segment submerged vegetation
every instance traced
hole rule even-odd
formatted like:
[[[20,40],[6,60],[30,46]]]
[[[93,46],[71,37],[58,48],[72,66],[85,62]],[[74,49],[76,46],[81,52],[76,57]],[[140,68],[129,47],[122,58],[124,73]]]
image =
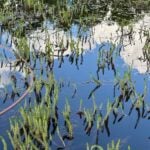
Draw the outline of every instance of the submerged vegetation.
[[[1,58],[0,63],[1,67],[0,74],[1,78],[0,83],[0,94],[1,105],[5,105],[1,109],[0,116],[6,114],[20,102],[22,102],[17,115],[13,114],[10,120],[10,129],[7,135],[0,138],[3,144],[3,149],[8,149],[11,147],[14,149],[61,149],[70,148],[70,142],[75,142],[74,147],[90,150],[96,149],[101,150],[105,149],[110,150],[120,150],[124,147],[123,139],[119,138],[115,139],[109,144],[101,145],[100,136],[106,133],[108,137],[112,136],[110,127],[131,117],[131,114],[136,114],[134,128],[137,129],[140,120],[149,120],[150,107],[147,101],[149,94],[149,79],[144,79],[143,90],[139,90],[135,81],[132,67],[120,69],[118,61],[120,57],[120,52],[126,48],[126,41],[130,41],[129,45],[134,43],[134,24],[139,20],[149,13],[150,1],[132,0],[69,0],[0,0],[0,56]],[[57,79],[62,75],[56,74],[58,67],[60,70],[69,62],[65,72],[72,72],[67,68],[75,66],[79,72],[74,74],[82,79],[79,70],[82,74],[82,64],[84,67],[84,55],[87,50],[93,56],[92,49],[97,49],[94,53],[94,75],[92,74],[90,79],[84,83],[74,83],[69,80],[65,81]],[[149,77],[150,63],[150,40],[148,27],[138,29],[138,35],[144,39],[144,46],[142,50],[143,57],[137,58],[146,63],[147,68],[146,72]],[[100,37],[95,38],[97,32],[96,27],[100,27],[103,23],[109,26],[117,24],[116,34],[110,38],[103,41]],[[101,91],[105,86],[107,94],[102,96],[103,101],[99,100],[98,93],[103,94]],[[85,140],[90,136],[94,137],[94,141]],[[90,65],[93,61],[91,58],[87,68],[90,70]],[[84,95],[84,100],[79,96],[80,91]],[[88,91],[90,86],[95,86],[89,93]],[[109,96],[109,90],[112,90],[113,96]],[[85,92],[82,86],[88,87]],[[10,141],[12,146],[7,145]],[[106,33],[110,31],[103,31],[102,33]],[[78,102],[80,106],[77,106]],[[130,146],[127,147],[130,150]]]

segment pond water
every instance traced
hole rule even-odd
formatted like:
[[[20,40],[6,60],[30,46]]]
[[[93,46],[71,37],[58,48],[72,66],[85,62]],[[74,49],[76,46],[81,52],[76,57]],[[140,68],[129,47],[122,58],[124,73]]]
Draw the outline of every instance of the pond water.
[[[120,150],[127,150],[129,145],[134,150],[149,150],[150,146],[150,134],[149,130],[150,124],[150,107],[149,103],[150,91],[150,23],[149,2],[141,3],[137,0],[137,4],[133,3],[125,5],[123,0],[116,2],[93,1],[82,2],[74,0],[69,2],[65,1],[64,3],[57,1],[57,3],[44,1],[40,8],[36,1],[33,9],[31,4],[25,2],[14,1],[9,3],[2,1],[5,6],[0,9],[5,12],[9,8],[13,17],[9,17],[9,13],[0,18],[1,25],[0,28],[0,92],[0,112],[15,103],[28,89],[31,86],[28,93],[23,97],[21,102],[7,112],[0,115],[0,134],[6,141],[8,149],[15,149],[8,136],[7,130],[11,131],[10,126],[10,118],[21,118],[20,112],[20,108],[26,106],[29,110],[33,110],[34,106],[41,104],[46,94],[46,86],[50,83],[48,78],[50,73],[54,76],[59,90],[57,103],[55,112],[57,117],[50,122],[50,127],[47,132],[53,136],[48,145],[53,149],[87,149],[87,143],[90,145],[99,145],[106,149],[108,144],[113,140],[116,142],[120,139]],[[49,101],[55,100],[55,88],[49,94]],[[65,117],[65,110],[69,109],[69,122]],[[34,129],[29,127],[27,134]],[[56,119],[58,125],[52,123]],[[59,134],[57,131],[56,126],[59,126]],[[3,145],[1,142],[0,147],[3,150]],[[38,145],[40,149],[47,149]],[[32,79],[31,72],[33,72],[34,76]],[[18,10],[19,6],[23,10]],[[38,87],[39,83],[43,86]],[[61,133],[62,139],[60,137]]]

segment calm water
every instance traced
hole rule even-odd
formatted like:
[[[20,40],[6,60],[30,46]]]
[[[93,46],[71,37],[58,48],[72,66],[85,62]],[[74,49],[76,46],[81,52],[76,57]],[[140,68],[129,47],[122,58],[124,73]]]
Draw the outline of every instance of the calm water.
[[[78,114],[81,98],[83,102],[82,109],[93,109],[93,100],[98,106],[102,106],[101,111],[104,115],[106,112],[106,106],[108,101],[112,102],[120,95],[120,91],[116,89],[116,93],[114,96],[114,87],[115,73],[122,77],[127,70],[131,67],[131,76],[137,93],[142,94],[146,83],[147,93],[145,98],[146,108],[149,112],[150,82],[150,76],[148,68],[148,64],[143,61],[139,61],[135,53],[139,54],[138,58],[143,57],[140,49],[146,41],[142,33],[143,43],[139,38],[138,31],[143,22],[147,29],[149,30],[150,24],[150,17],[148,13],[144,16],[148,16],[145,21],[143,18],[136,22],[133,26],[134,31],[130,42],[129,36],[123,36],[124,41],[120,42],[121,38],[121,30],[115,22],[111,25],[106,25],[105,22],[99,23],[95,25],[87,31],[82,33],[82,36],[89,37],[87,41],[82,44],[81,40],[79,40],[79,46],[83,47],[83,53],[79,50],[79,55],[69,50],[65,51],[64,56],[59,58],[54,58],[54,64],[52,68],[55,78],[61,88],[60,89],[58,105],[58,114],[59,118],[58,121],[60,125],[61,133],[65,134],[65,130],[62,113],[67,98],[71,108],[71,121],[73,124],[73,140],[65,140],[66,149],[86,149],[86,143],[93,144],[100,144],[105,150],[107,144],[113,140],[121,139],[121,149],[126,150],[129,144],[133,150],[149,150],[150,146],[150,134],[149,130],[150,126],[149,116],[145,117],[139,116],[136,109],[134,108],[131,114],[129,115],[130,110],[132,106],[131,100],[124,102],[124,116],[120,122],[119,119],[122,115],[121,110],[116,122],[114,124],[114,114],[109,115],[108,131],[104,128],[104,132],[99,132],[97,137],[96,122],[88,135],[85,130],[84,117],[80,118]],[[17,89],[21,95],[25,89],[25,73],[19,70],[19,67],[15,70],[10,68],[8,64],[8,60],[11,62],[15,61],[16,57],[11,49],[15,47],[15,45],[11,39],[11,33],[1,29],[0,40],[1,69],[0,70],[1,79],[0,90],[0,110],[1,110],[8,106],[20,96],[15,94],[14,100],[12,97],[13,87],[11,76],[15,76],[17,80]],[[8,137],[6,131],[9,130],[9,119],[14,116],[19,116],[19,108],[24,105],[24,100],[21,103],[4,115],[0,116],[0,135],[4,137],[7,141],[10,144]],[[112,60],[115,67],[115,72],[111,67],[111,63],[108,69],[106,62],[104,73],[101,69],[98,73],[98,61],[104,59],[99,56],[101,52],[105,53],[113,47],[113,43],[115,43],[115,48],[112,56],[113,60]],[[37,51],[41,51],[45,46],[41,40],[38,44],[37,39],[33,40],[33,36],[37,35],[39,37],[45,38],[45,33],[41,31],[41,28],[38,28],[27,35],[28,39],[29,45],[34,45]],[[31,59],[29,64],[33,65],[36,64],[34,72],[36,76],[40,78],[40,67],[43,68],[43,72],[42,77],[45,78],[47,73],[46,66],[47,68],[47,63],[44,58],[40,60],[37,58],[36,63]],[[66,34],[62,29],[59,33],[60,35],[60,39],[64,39],[65,45],[67,40],[70,41],[70,31],[74,40],[78,40],[78,33],[79,29],[78,25],[72,25],[69,31]],[[56,135],[53,140],[52,147],[54,149],[61,146],[62,143]],[[55,32],[55,30],[51,21],[46,21],[49,23],[43,23],[48,30],[47,33]],[[32,91],[25,99],[28,104],[29,100],[35,99],[35,95]],[[54,43],[58,43],[56,34],[49,38],[52,39]],[[97,86],[95,80],[97,80],[101,83],[100,87],[96,88]],[[123,45],[122,54],[118,52]],[[128,30],[124,28],[125,35]],[[31,54],[34,50],[30,47]],[[40,43],[42,48],[39,50]],[[8,97],[6,97],[6,93],[8,93]],[[116,29],[119,32],[116,34]],[[44,94],[44,89],[41,93]],[[138,44],[142,46],[135,46]],[[7,99],[4,103],[5,97]],[[98,143],[96,142],[98,137]],[[2,144],[0,147],[2,150]],[[142,113],[142,108],[140,110]],[[137,122],[138,116],[139,120]],[[137,126],[135,130],[136,123]]]

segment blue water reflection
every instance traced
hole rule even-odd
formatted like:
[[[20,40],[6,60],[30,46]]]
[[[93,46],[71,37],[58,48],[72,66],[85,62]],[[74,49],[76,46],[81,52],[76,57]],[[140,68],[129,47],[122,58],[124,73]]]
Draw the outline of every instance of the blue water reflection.
[[[101,70],[98,74],[101,85],[93,94],[89,99],[89,95],[96,85],[92,79],[95,78],[97,79],[97,64],[99,52],[99,48],[104,44],[103,49],[109,50],[112,45],[113,44],[105,42],[106,43],[97,44],[96,47],[90,50],[84,54],[79,56],[77,63],[75,62],[71,63],[69,60],[69,56],[64,58],[64,62],[60,65],[60,61],[57,59],[55,59],[53,69],[55,77],[59,84],[60,80],[64,83],[64,87],[61,90],[59,96],[59,103],[58,105],[60,117],[60,123],[64,124],[61,118],[62,112],[67,98],[71,106],[71,120],[74,125],[74,140],[66,143],[68,149],[85,149],[85,143],[94,144],[96,143],[96,135],[97,133],[94,126],[90,136],[86,135],[84,130],[83,119],[79,119],[77,112],[79,108],[80,100],[83,99],[83,108],[93,108],[93,99],[99,107],[103,103],[103,112],[105,112],[106,105],[108,100],[112,101],[115,99],[114,94],[114,71],[106,68],[104,74]],[[99,133],[99,144],[106,148],[106,144],[112,140],[122,139],[121,145],[123,150],[127,149],[127,146],[130,144],[132,149],[140,150],[141,149],[148,150],[150,146],[150,142],[149,140],[150,134],[149,130],[150,124],[149,120],[145,119],[140,119],[139,123],[136,129],[134,129],[135,123],[136,125],[137,114],[134,109],[133,112],[129,117],[128,113],[131,106],[131,102],[127,102],[125,105],[125,111],[126,115],[124,119],[120,122],[113,124],[113,115],[110,116],[109,123],[110,135],[108,138],[107,132]],[[134,68],[131,73],[132,75],[132,79],[135,84],[136,90],[139,93],[143,93],[144,85],[144,80],[146,80],[147,90],[147,94],[146,99],[149,104],[150,90],[150,81],[149,74],[139,74]],[[6,137],[6,133],[5,131],[9,129],[9,118],[13,116],[18,115],[18,109],[25,102],[23,102],[5,115],[0,117],[0,135]],[[130,67],[124,63],[120,56],[117,56],[114,62],[116,69],[117,73],[123,76],[124,72]],[[11,48],[10,40],[7,45],[6,36],[8,36],[8,32],[1,35],[0,41],[1,45],[6,45]],[[15,59],[12,52],[6,50],[5,53],[7,56],[13,60]],[[10,101],[6,104],[0,103],[2,110],[6,106],[13,102]],[[72,31],[75,37],[78,36],[74,33],[78,30],[76,26],[73,26]],[[3,56],[0,58],[5,58],[3,52],[4,48],[0,47],[0,51]],[[37,66],[39,66],[40,62],[37,62]],[[36,72],[38,77],[40,73]],[[7,86],[8,90],[9,90],[9,85]],[[117,91],[116,95],[120,93]],[[16,76],[19,78],[21,75]],[[6,72],[10,72],[7,69]],[[62,127],[62,131],[64,130]]]

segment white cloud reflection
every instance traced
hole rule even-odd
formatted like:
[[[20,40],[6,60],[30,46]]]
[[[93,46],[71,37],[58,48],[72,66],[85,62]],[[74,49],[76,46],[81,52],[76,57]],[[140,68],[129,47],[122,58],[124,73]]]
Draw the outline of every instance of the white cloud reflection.
[[[142,31],[140,35],[141,28],[142,30],[149,29],[150,27],[150,16],[146,15],[145,16],[145,17],[139,21],[132,25],[132,36],[133,37],[129,38],[129,32],[131,27],[126,27],[122,29],[120,26],[115,23],[113,23],[109,24],[104,21],[102,23],[95,26],[91,28],[92,34],[93,32],[92,36],[88,37],[86,41],[87,42],[83,42],[73,35],[73,37],[63,31],[49,30],[46,31],[38,30],[29,35],[29,44],[32,50],[41,51],[45,51],[46,46],[46,42],[53,43],[52,47],[55,51],[54,50],[54,55],[58,55],[57,54],[58,47],[55,46],[60,44],[57,43],[63,42],[64,46],[67,45],[67,42],[71,42],[72,39],[76,41],[78,43],[78,47],[83,49],[85,51],[91,49],[89,48],[94,49],[96,46],[96,44],[100,44],[104,42],[112,42],[116,44],[120,44],[120,43],[124,45],[123,49],[121,52],[121,56],[125,63],[131,66],[139,71],[139,73],[146,73],[148,68],[147,63],[146,61],[142,61],[143,55],[143,48],[145,44],[146,40],[146,36],[145,38],[143,33]],[[67,50],[68,51],[65,51],[64,55],[72,53],[71,52],[71,47],[69,46]]]

